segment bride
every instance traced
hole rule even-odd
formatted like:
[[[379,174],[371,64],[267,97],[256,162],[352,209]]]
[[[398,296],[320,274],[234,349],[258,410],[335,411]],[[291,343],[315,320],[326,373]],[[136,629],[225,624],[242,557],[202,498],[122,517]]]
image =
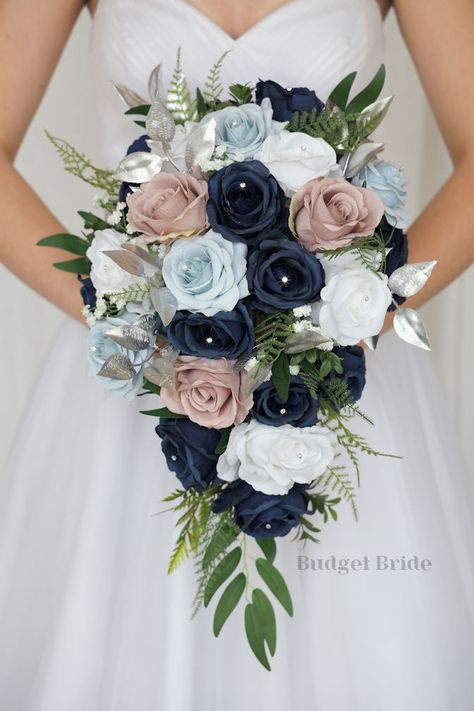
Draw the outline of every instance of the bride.
[[[368,381],[361,406],[377,423],[369,438],[376,449],[401,453],[403,460],[364,460],[358,524],[341,508],[338,523],[325,526],[320,546],[298,551],[288,538],[279,542],[278,564],[289,583],[296,608],[295,619],[278,618],[279,642],[272,673],[265,672],[248,650],[240,616],[231,617],[218,641],[213,638],[208,612],[188,620],[194,585],[192,565],[185,565],[168,578],[165,568],[175,533],[172,515],[154,515],[174,485],[150,422],[137,415],[138,405],[106,398],[86,374],[86,328],[79,323],[82,306],[74,277],[52,269],[50,263],[65,256],[36,248],[38,238],[63,230],[11,164],[81,7],[80,0],[2,0],[0,7],[0,92],[1,258],[9,269],[70,316],[61,330],[32,398],[0,489],[0,711],[218,711],[308,708],[321,711],[471,711],[474,706],[473,513],[468,481],[427,354],[404,345],[388,332],[368,360]],[[193,88],[222,53],[231,49],[223,68],[223,83],[272,78],[284,86],[307,85],[325,99],[333,86],[350,71],[358,70],[358,89],[367,83],[383,60],[383,0],[241,0],[237,3],[214,0],[94,0],[89,9],[94,16],[91,48],[104,162],[113,169],[136,132],[122,116],[110,79],[145,94],[149,70],[162,61],[167,83],[180,44],[186,73]],[[467,79],[474,61],[474,7],[470,0],[432,1],[395,0],[396,14],[437,118],[455,167],[451,178],[410,228],[410,261],[439,260],[432,278],[410,305],[417,307],[455,279],[472,262],[474,211],[472,200],[474,84]]]

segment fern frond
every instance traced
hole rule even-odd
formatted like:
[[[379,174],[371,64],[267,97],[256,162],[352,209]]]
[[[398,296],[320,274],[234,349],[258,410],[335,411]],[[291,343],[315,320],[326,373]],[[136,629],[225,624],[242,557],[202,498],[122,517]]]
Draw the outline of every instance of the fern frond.
[[[230,50],[228,50],[222,54],[222,55],[212,67],[206,80],[203,92],[203,96],[205,101],[212,106],[219,103],[223,88],[221,80],[221,71],[223,63]]]
[[[344,467],[332,466],[334,467],[328,467],[328,472],[323,478],[322,485],[329,488],[339,496],[344,499],[350,504],[355,520],[358,521],[358,511],[356,501],[356,492],[350,476]]]
[[[178,48],[176,62],[167,96],[166,104],[177,124],[196,120],[197,116],[196,109],[196,102],[192,100],[188,85],[181,64],[181,48]]]

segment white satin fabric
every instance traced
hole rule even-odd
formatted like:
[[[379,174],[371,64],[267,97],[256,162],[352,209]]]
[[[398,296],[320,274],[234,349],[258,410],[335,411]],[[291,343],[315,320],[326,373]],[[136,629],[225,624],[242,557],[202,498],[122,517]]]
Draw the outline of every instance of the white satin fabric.
[[[376,421],[376,428],[356,425],[376,448],[402,455],[402,460],[364,458],[359,502],[360,522],[354,523],[348,505],[340,506],[339,521],[324,526],[319,546],[307,546],[303,553],[315,559],[368,558],[370,570],[343,575],[333,571],[298,571],[298,547],[289,538],[279,541],[278,565],[288,580],[295,606],[294,620],[278,609],[278,644],[271,675],[259,666],[246,646],[241,609],[227,622],[219,640],[213,639],[211,611],[202,611],[194,621],[188,620],[195,582],[191,563],[168,577],[165,570],[175,534],[173,514],[163,513],[162,499],[177,483],[166,469],[151,419],[138,415],[148,397],[132,403],[105,397],[96,383],[86,376],[85,328],[70,321],[60,331],[32,398],[0,491],[0,710],[7,711],[232,711],[261,708],[279,711],[301,707],[322,711],[471,711],[474,706],[473,642],[473,498],[431,364],[431,355],[405,346],[391,334],[383,338],[376,354],[368,353],[368,382],[360,407]],[[173,68],[177,46],[182,45],[184,66],[192,86],[201,83],[210,66],[225,49],[232,49],[223,68],[223,83],[269,77],[285,85],[310,85],[324,98],[332,86],[350,70],[359,69],[359,87],[372,76],[383,58],[382,22],[375,0],[294,0],[235,41],[183,0],[101,0],[94,25],[92,49],[104,151],[109,165],[114,166],[137,131],[122,112],[109,80],[128,85],[145,96],[148,72],[162,60],[166,83]],[[432,569],[425,571],[376,571],[378,556],[429,558]]]

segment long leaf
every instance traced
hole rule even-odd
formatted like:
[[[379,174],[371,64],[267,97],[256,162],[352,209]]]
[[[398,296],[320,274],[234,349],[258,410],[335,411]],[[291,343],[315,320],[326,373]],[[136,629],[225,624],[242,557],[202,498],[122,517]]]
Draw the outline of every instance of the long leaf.
[[[54,234],[40,239],[37,243],[38,246],[43,246],[61,249],[79,255],[85,255],[88,248],[90,246],[88,241],[78,236],[70,234]]]
[[[89,274],[91,265],[88,259],[84,258],[79,258],[73,260],[62,262],[58,262],[53,264],[54,267],[61,270],[72,273],[81,275],[84,274]]]
[[[263,537],[261,538],[256,538],[256,541],[259,546],[264,554],[267,560],[273,563],[276,555],[276,545],[275,541],[273,537]]]
[[[230,576],[234,571],[240,561],[242,555],[242,551],[240,547],[236,547],[229,552],[220,562],[212,573],[209,579],[204,592],[204,606],[207,607],[213,596],[218,589]]]
[[[284,579],[280,572],[267,560],[259,557],[256,561],[256,567],[258,572],[268,587],[290,616],[293,616],[293,607],[290,594],[288,588]]]
[[[386,72],[384,63],[382,64],[374,77],[371,81],[349,104],[346,108],[346,114],[359,113],[365,108],[377,100],[384,86]]]
[[[225,526],[219,526],[209,544],[207,547],[202,560],[202,566],[205,570],[211,564],[213,560],[222,554],[238,536],[240,533],[240,529],[236,526],[225,524]]]
[[[329,101],[338,106],[340,109],[345,110],[350,91],[354,82],[357,72],[353,72],[342,79],[340,83],[334,88],[329,97]]]
[[[263,626],[260,620],[255,606],[250,603],[246,605],[245,612],[245,625],[246,635],[250,646],[256,657],[265,668],[270,671],[271,669],[265,650]]]
[[[282,352],[273,365],[271,379],[282,401],[284,402],[288,399],[289,385],[290,381],[289,360],[287,355]]]
[[[237,605],[244,591],[246,584],[246,578],[243,573],[239,573],[229,584],[225,589],[220,599],[215,611],[213,625],[213,630],[216,637],[218,636],[224,624]]]
[[[260,589],[257,588],[253,590],[252,601],[262,626],[263,635],[268,647],[271,656],[274,656],[276,649],[276,619],[272,604],[266,594]]]
[[[79,216],[84,220],[84,225],[85,229],[100,230],[110,229],[110,225],[105,221],[92,213],[85,211],[78,211]]]
[[[164,407],[157,409],[144,411],[140,411],[140,414],[156,417],[167,419],[177,419],[184,418],[187,416],[181,414],[175,413],[171,411],[168,408]]]

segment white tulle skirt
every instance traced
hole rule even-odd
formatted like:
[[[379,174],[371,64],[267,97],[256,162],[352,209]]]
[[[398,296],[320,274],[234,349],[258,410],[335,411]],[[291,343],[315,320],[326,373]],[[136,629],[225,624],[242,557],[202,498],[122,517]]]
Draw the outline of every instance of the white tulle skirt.
[[[365,458],[359,499],[360,521],[356,524],[347,504],[339,507],[339,521],[326,524],[320,545],[309,544],[303,552],[289,538],[279,541],[277,564],[287,578],[296,610],[292,621],[279,609],[277,650],[271,674],[260,666],[247,647],[241,609],[226,624],[218,641],[212,635],[212,611],[203,610],[190,622],[191,603],[195,592],[193,567],[190,562],[168,577],[165,569],[175,534],[173,513],[163,513],[162,498],[176,486],[174,476],[167,471],[152,419],[137,414],[147,398],[132,403],[105,397],[97,383],[85,374],[85,328],[69,320],[63,327],[42,372],[21,427],[9,465],[0,482],[0,711],[220,711],[309,709],[323,711],[470,711],[474,708],[473,523],[474,506],[469,482],[428,355],[400,343],[391,334],[383,338],[376,354],[368,353],[368,383],[360,406],[376,421],[376,428],[360,427],[376,448],[404,456],[402,460]],[[360,559],[367,569],[344,571],[344,559]],[[416,556],[421,570],[402,570],[403,564]],[[299,554],[314,560],[314,568],[304,569]]]

